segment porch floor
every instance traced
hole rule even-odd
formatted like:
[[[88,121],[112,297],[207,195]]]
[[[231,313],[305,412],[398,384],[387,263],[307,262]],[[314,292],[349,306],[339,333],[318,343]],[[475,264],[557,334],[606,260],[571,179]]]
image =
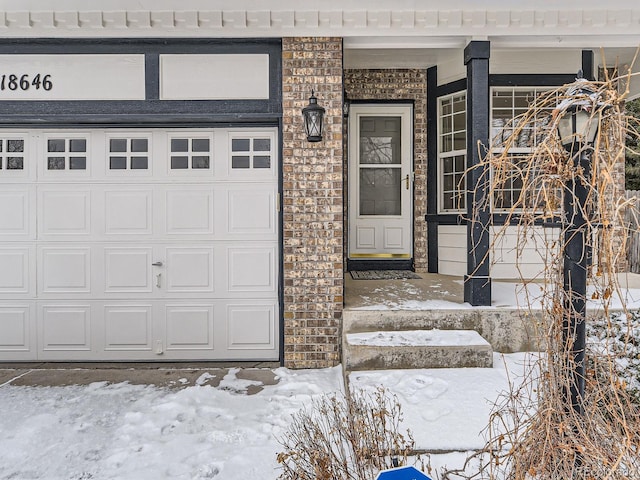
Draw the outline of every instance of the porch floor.
[[[379,309],[384,310],[395,307],[400,310],[404,306],[411,306],[415,307],[422,303],[429,307],[428,302],[446,302],[464,304],[463,283],[463,277],[428,273],[419,273],[422,279],[382,280],[354,280],[348,271],[345,275],[345,309]]]
[[[463,277],[429,273],[419,273],[422,279],[382,280],[354,280],[348,271],[345,275],[345,310],[414,310],[463,309],[474,308],[464,302]],[[523,282],[516,280],[493,280],[492,281],[492,306],[479,308],[512,308],[524,307]],[[640,300],[640,274],[628,273],[619,273],[619,283],[625,297],[627,306],[633,309]],[[528,287],[534,298],[541,292],[534,282]]]

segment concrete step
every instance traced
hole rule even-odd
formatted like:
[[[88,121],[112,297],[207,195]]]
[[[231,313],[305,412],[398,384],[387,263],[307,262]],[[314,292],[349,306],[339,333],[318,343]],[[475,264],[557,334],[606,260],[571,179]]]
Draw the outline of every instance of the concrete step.
[[[474,330],[491,344],[494,351],[505,353],[521,351],[539,351],[540,349],[536,342],[535,327],[537,320],[537,315],[525,310],[506,308],[475,308],[462,306],[454,310],[449,308],[423,310],[345,309],[343,313],[343,334],[377,331],[400,331],[437,329],[442,330]]]
[[[447,330],[431,329],[429,330],[380,331],[346,334],[343,346],[343,362],[347,371],[362,370],[430,368],[463,368],[467,367],[490,368],[493,364],[493,352],[490,344],[474,330]]]

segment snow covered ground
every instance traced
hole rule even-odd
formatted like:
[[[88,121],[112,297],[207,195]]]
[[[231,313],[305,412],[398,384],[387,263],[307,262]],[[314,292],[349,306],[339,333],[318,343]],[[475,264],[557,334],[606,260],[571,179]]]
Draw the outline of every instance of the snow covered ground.
[[[337,368],[296,371],[281,368],[275,369],[279,382],[254,395],[246,395],[248,381],[237,378],[233,368],[217,389],[198,381],[195,386],[179,390],[119,383],[95,383],[85,386],[53,387],[28,387],[0,384],[0,479],[74,479],[160,480],[164,479],[275,480],[279,474],[276,455],[282,448],[276,439],[285,433],[293,414],[322,394],[342,391],[342,370]],[[494,355],[494,369],[442,369],[399,371],[355,372],[350,375],[351,385],[362,389],[382,385],[397,396],[403,407],[406,428],[411,428],[418,448],[456,452],[430,456],[435,473],[444,465],[450,468],[460,467],[466,456],[463,450],[473,450],[484,446],[483,431],[487,424],[491,409],[501,393],[507,391],[511,382],[518,383],[531,359],[526,354]],[[501,306],[521,306],[520,292],[512,285],[495,283],[494,303]],[[626,292],[628,307],[640,308],[640,290],[630,290]],[[398,306],[380,305],[376,309],[393,308]],[[422,303],[414,308],[426,308]]]
[[[247,381],[236,378],[232,370],[220,387],[196,386],[175,390],[121,383],[117,384],[95,383],[85,386],[55,387],[18,387],[5,384],[0,389],[0,479],[32,479],[198,479],[243,480],[254,478],[264,480],[276,479],[279,474],[276,455],[281,449],[276,437],[283,435],[293,414],[319,395],[342,390],[342,371],[337,367],[329,369],[296,371],[280,368],[275,370],[280,381],[255,395],[246,395]],[[494,369],[456,369],[360,372],[351,375],[352,385],[362,388],[383,384],[400,399],[405,413],[405,426],[413,431],[419,448],[440,449],[475,449],[485,444],[481,432],[486,425],[491,407],[500,392],[508,388],[507,366],[509,370],[522,373],[524,353],[504,356],[497,355]],[[462,464],[464,454],[458,453],[432,457],[433,466]]]

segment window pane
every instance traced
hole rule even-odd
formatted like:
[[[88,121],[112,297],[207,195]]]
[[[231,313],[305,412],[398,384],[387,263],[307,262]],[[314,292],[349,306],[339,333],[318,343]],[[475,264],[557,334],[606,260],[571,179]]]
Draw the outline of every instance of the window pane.
[[[270,158],[269,156],[254,156],[253,163],[253,167],[256,168],[264,168],[268,169],[271,165]]]
[[[451,210],[455,208],[456,208],[456,206],[454,202],[454,194],[452,193],[443,193],[442,204],[442,208],[445,210]]]
[[[248,156],[233,156],[232,159],[232,168],[237,169],[246,169],[250,168],[250,157]]]
[[[362,168],[360,171],[360,215],[401,215],[401,189],[400,168]]]
[[[69,151],[72,152],[86,152],[86,140],[84,139],[70,139],[69,144]]]
[[[441,114],[444,115],[450,115],[452,112],[452,104],[451,99],[447,99],[442,101],[441,108]]]
[[[110,142],[110,152],[126,152],[127,150],[127,140],[125,139],[111,139]]]
[[[209,152],[209,139],[193,139],[192,142],[192,151],[195,152]]]
[[[7,152],[24,152],[24,141],[22,140],[8,140],[7,143]]]
[[[174,152],[187,152],[188,150],[188,139],[171,139],[171,151]]]
[[[443,178],[443,189],[445,192],[454,190],[454,181],[452,176],[450,175],[445,175]]]
[[[10,170],[22,170],[23,168],[23,157],[7,157],[7,169]]]
[[[196,156],[192,157],[192,168],[195,169],[208,169],[210,164],[209,160],[209,156]]]
[[[63,139],[50,139],[47,143],[48,146],[47,151],[50,152],[65,152],[65,140]]]
[[[148,157],[144,156],[139,156],[141,157],[131,157],[131,169],[148,169]]]
[[[451,157],[447,157],[443,159],[443,172],[444,174],[453,172],[453,158]]]
[[[443,136],[442,139],[441,151],[444,152],[448,152],[452,151],[453,147],[452,139],[451,136]]]
[[[132,139],[131,142],[131,152],[147,152],[148,150],[148,140],[146,139]]]
[[[188,157],[186,156],[172,156],[171,159],[171,168],[174,169],[187,169],[188,167]]]
[[[453,145],[454,150],[464,150],[466,147],[466,137],[465,132],[460,132],[455,134],[454,135],[454,147]]]
[[[118,157],[110,157],[110,168],[111,170],[122,169],[126,169],[127,160],[126,157],[120,157],[122,156]]]
[[[82,170],[86,169],[86,157],[70,157],[69,160],[69,168],[72,169],[77,169]]]
[[[271,146],[270,143],[270,139],[254,139],[254,151],[264,152],[265,151],[270,151]]]
[[[360,164],[400,164],[400,151],[399,151],[401,127],[401,121],[400,117],[360,117]]]
[[[452,118],[451,116],[441,117],[441,134],[447,134],[451,132],[452,132],[453,128],[452,122]]]
[[[232,151],[235,152],[241,152],[250,151],[250,140],[248,139],[232,139]]]
[[[4,141],[0,140],[0,154],[3,150],[3,142]]]
[[[63,157],[48,157],[48,170],[64,170],[65,168],[65,158]]]

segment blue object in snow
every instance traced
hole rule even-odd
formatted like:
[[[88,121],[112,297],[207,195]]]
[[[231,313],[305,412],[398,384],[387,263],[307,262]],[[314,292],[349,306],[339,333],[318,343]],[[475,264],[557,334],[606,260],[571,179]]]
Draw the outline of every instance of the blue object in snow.
[[[376,478],[376,480],[431,480],[429,477],[412,466],[405,466],[382,471],[380,472]]]

